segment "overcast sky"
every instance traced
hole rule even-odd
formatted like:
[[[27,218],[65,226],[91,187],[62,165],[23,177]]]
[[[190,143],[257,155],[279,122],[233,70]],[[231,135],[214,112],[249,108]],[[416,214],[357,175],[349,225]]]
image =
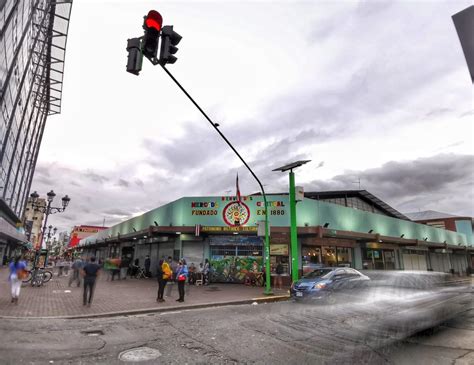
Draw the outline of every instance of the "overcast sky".
[[[471,1],[281,1],[211,2],[74,0],[69,32],[61,114],[48,119],[32,188],[42,195],[53,188],[59,197],[67,193],[72,199],[67,211],[50,217],[50,222],[62,230],[81,224],[110,225],[184,196],[235,194],[235,176],[238,171],[242,195],[258,192],[258,185],[213,129],[160,68],[145,60],[139,77],[125,72],[127,38],[142,36],[143,15],[155,8],[182,37],[176,64],[167,66],[208,113],[254,169],[269,193],[288,190],[288,176],[271,170],[299,158],[313,161],[295,171],[297,183],[310,190],[357,189],[359,178],[361,186],[403,213],[431,209],[459,215],[474,216],[473,171],[473,88],[451,15],[471,5]]]

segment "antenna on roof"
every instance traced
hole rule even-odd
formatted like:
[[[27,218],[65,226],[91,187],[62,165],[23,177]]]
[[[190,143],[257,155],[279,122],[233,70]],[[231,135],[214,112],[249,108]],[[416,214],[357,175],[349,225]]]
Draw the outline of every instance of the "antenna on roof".
[[[358,187],[360,191],[361,189],[361,181],[359,176],[358,181],[352,182],[350,183],[357,184],[358,184]]]

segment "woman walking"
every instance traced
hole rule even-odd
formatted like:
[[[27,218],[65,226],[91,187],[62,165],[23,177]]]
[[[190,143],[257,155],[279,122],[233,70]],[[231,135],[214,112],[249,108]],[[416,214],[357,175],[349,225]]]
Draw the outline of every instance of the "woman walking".
[[[21,285],[22,281],[24,278],[25,270],[27,266],[25,262],[21,260],[21,256],[17,256],[14,261],[10,263],[9,268],[10,273],[9,275],[9,279],[11,287],[11,292],[12,298],[11,302],[17,304],[20,293]]]
[[[184,287],[188,277],[188,270],[185,259],[180,259],[179,264],[176,274],[176,279],[178,282],[179,297],[176,301],[180,302],[184,302],[185,291]]]

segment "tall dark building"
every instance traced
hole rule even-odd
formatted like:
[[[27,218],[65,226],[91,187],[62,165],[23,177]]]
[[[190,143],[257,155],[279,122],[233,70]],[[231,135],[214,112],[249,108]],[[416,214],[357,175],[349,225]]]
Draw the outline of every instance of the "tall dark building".
[[[17,228],[21,222],[33,177],[44,130],[48,116],[60,113],[63,75],[67,36],[72,0],[0,0],[0,256],[5,255],[8,247],[13,248],[27,239]]]

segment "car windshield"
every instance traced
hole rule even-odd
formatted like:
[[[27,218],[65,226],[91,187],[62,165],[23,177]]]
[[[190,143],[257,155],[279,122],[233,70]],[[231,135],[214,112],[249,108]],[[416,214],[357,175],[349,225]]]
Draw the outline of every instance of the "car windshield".
[[[317,269],[305,275],[304,274],[304,278],[310,279],[317,278],[321,278],[325,276],[331,272],[333,270],[329,269]]]

